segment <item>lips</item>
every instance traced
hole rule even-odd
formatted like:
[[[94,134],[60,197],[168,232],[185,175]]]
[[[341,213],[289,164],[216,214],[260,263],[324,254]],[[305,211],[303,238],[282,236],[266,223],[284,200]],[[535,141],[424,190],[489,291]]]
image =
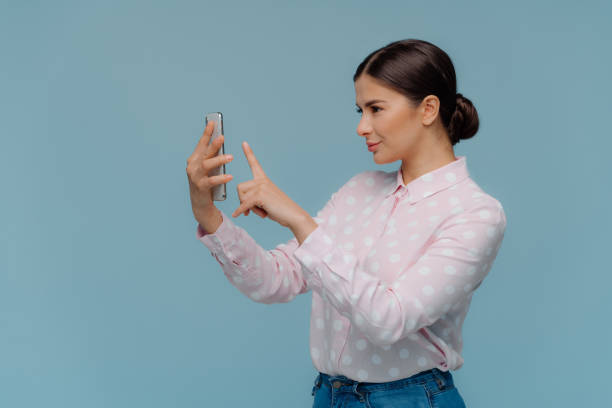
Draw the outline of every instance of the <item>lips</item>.
[[[381,142],[367,142],[367,146],[369,147],[377,144]]]
[[[382,142],[376,142],[378,143],[370,144],[368,142],[368,147],[367,147],[370,152],[373,152],[377,150],[378,149],[378,145]]]

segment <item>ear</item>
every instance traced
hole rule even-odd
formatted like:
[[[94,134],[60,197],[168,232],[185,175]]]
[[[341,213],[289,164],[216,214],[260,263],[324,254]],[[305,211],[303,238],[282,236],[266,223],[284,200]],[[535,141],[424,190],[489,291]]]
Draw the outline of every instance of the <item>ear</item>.
[[[432,124],[435,120],[438,115],[440,104],[439,98],[434,95],[428,95],[423,99],[421,103],[423,114],[422,123],[427,126]]]

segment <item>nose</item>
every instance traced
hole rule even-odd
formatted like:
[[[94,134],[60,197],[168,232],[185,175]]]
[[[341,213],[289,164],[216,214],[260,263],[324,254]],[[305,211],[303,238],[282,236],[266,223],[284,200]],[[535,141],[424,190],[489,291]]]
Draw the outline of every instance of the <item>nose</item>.
[[[365,121],[363,117],[362,117],[357,127],[357,134],[360,136],[365,137],[369,134],[371,133],[371,126]]]

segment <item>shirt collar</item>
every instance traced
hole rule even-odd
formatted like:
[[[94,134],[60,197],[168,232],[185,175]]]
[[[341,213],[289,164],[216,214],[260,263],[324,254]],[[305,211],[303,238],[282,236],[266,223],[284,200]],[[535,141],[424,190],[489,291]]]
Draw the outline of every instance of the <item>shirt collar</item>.
[[[385,198],[393,194],[403,196],[408,195],[411,202],[415,202],[432,195],[438,192],[454,185],[469,177],[469,173],[467,167],[467,161],[466,156],[457,156],[456,160],[443,166],[426,173],[404,185],[401,167],[395,172]]]

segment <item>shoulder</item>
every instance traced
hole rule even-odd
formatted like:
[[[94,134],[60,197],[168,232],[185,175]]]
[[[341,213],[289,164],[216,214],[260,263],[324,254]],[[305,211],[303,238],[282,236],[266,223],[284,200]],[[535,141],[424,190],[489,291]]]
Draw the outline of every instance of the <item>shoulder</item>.
[[[503,231],[506,226],[506,215],[502,203],[495,197],[487,192],[471,178],[469,177],[449,189],[449,193],[453,196],[453,201],[459,201],[463,211],[456,214],[458,218],[470,218],[487,222],[487,223],[494,224]]]
[[[350,177],[334,194],[334,198],[352,205],[358,202],[359,197],[364,197],[368,201],[380,194],[382,190],[384,192],[390,181],[389,175],[387,172],[375,170],[365,170],[357,173]]]
[[[380,188],[380,186],[388,184],[395,176],[395,172],[387,172],[379,170],[367,170],[358,173],[350,177],[341,188],[343,190],[347,190],[362,187],[360,188],[373,189]]]
[[[389,184],[392,180],[387,172],[375,170],[366,170],[353,175],[334,193],[332,197],[338,206],[344,211],[352,211],[359,207],[368,203],[388,190]]]

